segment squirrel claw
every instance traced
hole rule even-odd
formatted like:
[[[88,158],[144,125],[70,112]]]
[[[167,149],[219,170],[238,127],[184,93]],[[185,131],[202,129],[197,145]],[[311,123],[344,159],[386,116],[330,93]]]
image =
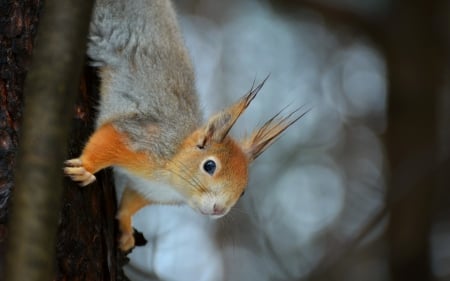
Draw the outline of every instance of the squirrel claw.
[[[80,159],[78,157],[77,159],[73,159],[65,161],[66,168],[65,166],[64,171],[64,173],[68,176],[74,181],[79,182],[80,186],[85,186],[95,181],[96,180],[95,176],[84,168]]]
[[[67,166],[72,167],[78,167],[82,166],[82,162],[81,159],[77,158],[73,159],[67,160],[63,163]]]

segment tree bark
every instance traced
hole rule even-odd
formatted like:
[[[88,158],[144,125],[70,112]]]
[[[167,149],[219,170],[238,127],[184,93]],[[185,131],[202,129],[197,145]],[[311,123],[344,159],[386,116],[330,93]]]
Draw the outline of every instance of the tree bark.
[[[26,100],[24,111],[17,164],[15,168],[15,186],[11,218],[9,222],[8,252],[6,258],[6,276],[8,280],[50,280],[54,275],[54,268],[56,237],[62,194],[62,173],[61,166],[66,154],[70,127],[67,126],[75,100],[75,96],[83,62],[90,15],[93,2],[85,1],[78,3],[67,0],[46,1],[40,24],[31,67],[26,79],[24,92]]]
[[[121,267],[126,261],[125,256],[118,250],[116,242],[117,230],[115,223],[116,204],[115,193],[110,171],[106,170],[96,174],[97,181],[86,187],[81,187],[69,179],[65,178],[64,187],[63,204],[58,232],[58,237],[56,249],[57,274],[55,280],[127,280],[123,273]],[[69,159],[79,156],[84,145],[94,129],[95,111],[95,106],[98,101],[98,79],[94,68],[85,67],[80,86],[80,94],[76,104],[71,136],[69,142],[69,154],[65,159]]]
[[[8,229],[7,224],[9,216],[9,207],[8,203],[13,185],[13,168],[15,165],[15,157],[18,145],[18,137],[23,106],[23,86],[30,59],[32,49],[34,45],[33,40],[36,33],[41,1],[0,1],[0,276],[4,276],[4,261],[6,249],[6,240],[8,236]]]
[[[95,69],[86,66],[79,85],[77,69],[84,63],[84,46],[75,47],[73,38],[58,39],[57,44],[52,44],[48,38],[50,34],[46,32],[38,43],[45,49],[47,44],[62,48],[61,43],[68,43],[73,50],[59,55],[53,51],[48,57],[36,63],[53,74],[47,74],[51,80],[67,74],[67,92],[79,90],[78,100],[75,107],[69,105],[68,101],[58,110],[54,104],[44,106],[46,110],[31,121],[34,131],[47,113],[57,113],[63,116],[54,122],[63,127],[63,132],[72,127],[70,140],[55,140],[47,153],[36,160],[41,161],[53,161],[52,167],[46,167],[58,175],[45,174],[44,180],[54,180],[54,186],[37,187],[37,182],[33,180],[33,193],[24,194],[29,203],[36,204],[39,198],[36,193],[50,191],[53,195],[51,200],[47,197],[40,213],[30,212],[25,219],[36,220],[35,216],[45,214],[46,222],[53,221],[51,227],[44,227],[44,231],[50,231],[50,235],[45,237],[45,241],[35,241],[34,246],[47,254],[56,255],[46,260],[52,267],[49,280],[126,280],[120,266],[126,261],[125,256],[116,249],[116,229],[114,221],[116,209],[115,194],[109,171],[97,174],[97,182],[86,188],[81,188],[68,179],[61,181],[62,161],[79,155],[87,139],[92,132],[95,118],[95,107],[98,100],[98,80]],[[18,146],[19,130],[24,136],[29,135],[28,128],[20,126],[24,102],[23,93],[25,77],[28,71],[36,32],[42,14],[52,15],[46,10],[41,13],[42,1],[36,0],[17,0],[15,1],[0,1],[0,280],[5,277],[6,242],[8,237],[21,248],[25,242],[25,238],[18,237],[8,229],[8,224],[19,220],[9,215],[11,190],[16,189],[13,174]],[[58,88],[53,88],[53,94],[58,97],[46,97],[42,94],[34,101],[28,98],[26,103],[29,107],[44,103],[56,102],[56,98],[63,97],[68,93]],[[14,274],[16,279],[31,280],[28,272],[21,264],[19,258],[9,262],[22,272],[19,276],[9,268],[10,275]],[[69,55],[74,60],[64,62],[61,67],[69,67],[68,72],[60,71],[50,62],[53,57],[60,61],[67,59],[68,52],[76,52],[77,59]],[[27,91],[34,87],[46,89],[57,84],[42,80],[34,82],[28,86]],[[49,144],[48,140],[34,141],[30,149],[32,153],[37,152],[39,144]],[[68,24],[52,24],[53,28],[62,27],[65,33],[74,31]],[[60,19],[66,11],[75,12],[71,9],[57,10],[53,19]],[[40,137],[49,137],[48,126],[40,129]],[[34,259],[33,250],[24,249],[28,258]],[[56,249],[54,241],[50,241],[56,231],[57,224]],[[83,12],[80,18],[89,16],[89,12]],[[35,236],[35,231],[25,230],[30,234]],[[69,154],[65,147],[69,143]],[[79,40],[84,40],[85,36],[80,36]],[[69,122],[69,115],[74,118]],[[79,5],[76,1],[72,5]]]

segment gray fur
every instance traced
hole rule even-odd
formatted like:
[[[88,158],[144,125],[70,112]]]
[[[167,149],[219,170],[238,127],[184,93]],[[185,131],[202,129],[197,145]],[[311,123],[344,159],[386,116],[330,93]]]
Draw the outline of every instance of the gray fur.
[[[165,158],[170,157],[175,151],[176,147],[187,135],[200,126],[201,118],[195,87],[194,71],[178,27],[174,11],[169,0],[97,0],[90,29],[88,52],[93,65],[100,67],[103,84],[97,126],[110,122],[130,137],[130,145],[135,150],[149,150]],[[150,128],[157,128],[157,134]]]

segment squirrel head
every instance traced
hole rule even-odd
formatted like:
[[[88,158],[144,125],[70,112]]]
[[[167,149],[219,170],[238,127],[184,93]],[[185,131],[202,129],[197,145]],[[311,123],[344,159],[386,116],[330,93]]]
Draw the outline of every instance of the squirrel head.
[[[248,182],[248,172],[250,164],[273,143],[277,140],[281,133],[298,120],[306,113],[294,116],[298,109],[284,117],[280,117],[280,113],[277,114],[256,130],[248,137],[239,141],[234,139],[228,135],[229,131],[254,98],[265,83],[267,78],[258,85],[251,88],[249,92],[230,107],[212,116],[205,125],[195,131],[185,139],[177,153],[168,163],[167,169],[172,174],[171,181],[186,198],[189,205],[196,210],[213,218],[218,218],[227,214],[243,194]]]

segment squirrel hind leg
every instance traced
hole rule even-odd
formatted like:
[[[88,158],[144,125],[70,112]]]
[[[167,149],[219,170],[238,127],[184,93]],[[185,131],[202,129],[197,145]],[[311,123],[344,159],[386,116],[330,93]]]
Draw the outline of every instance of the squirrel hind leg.
[[[130,188],[126,187],[122,195],[117,216],[119,227],[120,233],[119,244],[119,248],[124,252],[131,250],[135,245],[135,239],[133,233],[134,231],[132,225],[132,216],[138,211],[142,208],[152,203],[151,202],[135,191]]]

